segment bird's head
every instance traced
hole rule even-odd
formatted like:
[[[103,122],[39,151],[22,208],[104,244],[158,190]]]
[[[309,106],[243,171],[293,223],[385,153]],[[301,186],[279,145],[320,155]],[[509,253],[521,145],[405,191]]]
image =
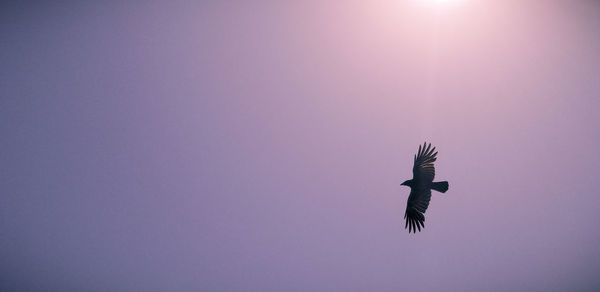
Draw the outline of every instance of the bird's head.
[[[404,181],[401,185],[407,186],[411,187],[412,186],[412,182],[414,181],[411,180],[408,180]]]

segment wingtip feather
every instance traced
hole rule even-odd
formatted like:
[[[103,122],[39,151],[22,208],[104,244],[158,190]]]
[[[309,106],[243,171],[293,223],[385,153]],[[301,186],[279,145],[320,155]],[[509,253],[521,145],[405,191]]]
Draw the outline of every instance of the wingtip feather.
[[[434,152],[436,148],[437,147],[433,147],[430,151],[429,153],[431,156],[432,152],[433,154]],[[435,156],[435,154],[432,155]]]

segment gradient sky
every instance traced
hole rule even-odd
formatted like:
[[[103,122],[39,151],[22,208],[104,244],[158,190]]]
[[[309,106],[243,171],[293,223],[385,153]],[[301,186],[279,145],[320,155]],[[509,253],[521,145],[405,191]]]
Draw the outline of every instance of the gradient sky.
[[[597,291],[600,287],[600,196],[598,184],[600,169],[600,2],[596,1],[373,1],[170,1],[157,2],[113,1],[101,4],[91,1],[1,1],[0,15],[0,291]],[[407,234],[403,219],[409,189],[398,184],[411,177],[412,158],[423,141],[432,142],[439,151],[436,167],[437,179],[450,181],[449,193],[434,195],[426,216],[426,228],[420,234]]]

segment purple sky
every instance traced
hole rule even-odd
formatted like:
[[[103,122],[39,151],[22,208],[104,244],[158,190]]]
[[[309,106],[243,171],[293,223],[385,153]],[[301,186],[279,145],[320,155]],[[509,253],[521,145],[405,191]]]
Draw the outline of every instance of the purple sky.
[[[600,167],[600,2],[596,1],[457,1],[453,3],[378,0],[374,1],[188,1],[151,4],[131,1],[97,4],[92,1],[2,1],[0,13],[0,291],[596,291],[600,286],[600,194],[598,186]],[[446,195],[435,194],[426,215],[426,227],[422,233],[408,235],[403,219],[409,189],[398,185],[412,176],[412,157],[425,139],[438,148],[437,179],[451,182]]]

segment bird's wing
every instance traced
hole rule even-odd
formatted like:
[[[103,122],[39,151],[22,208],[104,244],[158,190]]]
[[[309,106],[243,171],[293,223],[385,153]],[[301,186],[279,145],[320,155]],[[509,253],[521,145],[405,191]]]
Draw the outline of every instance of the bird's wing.
[[[409,232],[416,232],[416,229],[421,230],[421,227],[424,227],[424,223],[425,219],[424,214],[428,207],[431,197],[431,189],[427,188],[412,188],[409,197],[407,201],[407,206],[405,214],[406,223],[405,228],[409,227]]]
[[[433,181],[435,174],[434,163],[436,160],[437,151],[434,154],[435,148],[431,149],[431,144],[424,143],[424,145],[419,147],[418,153],[414,158],[413,175],[413,179],[418,186],[426,187]]]

